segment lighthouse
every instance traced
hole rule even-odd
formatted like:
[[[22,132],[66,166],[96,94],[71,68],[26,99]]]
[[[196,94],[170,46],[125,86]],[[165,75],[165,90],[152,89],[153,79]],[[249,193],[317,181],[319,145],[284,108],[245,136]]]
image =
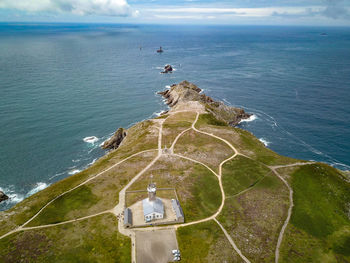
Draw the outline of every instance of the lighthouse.
[[[148,185],[147,190],[148,194],[148,198],[144,199],[142,202],[143,207],[144,219],[146,223],[155,220],[164,218],[164,205],[161,199],[156,197],[156,184],[152,182]]]

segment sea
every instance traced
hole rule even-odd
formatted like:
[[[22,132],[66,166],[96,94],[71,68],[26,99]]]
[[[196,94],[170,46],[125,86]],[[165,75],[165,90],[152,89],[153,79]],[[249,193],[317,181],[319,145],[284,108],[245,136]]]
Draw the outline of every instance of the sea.
[[[250,131],[268,147],[280,154],[300,159],[321,161],[343,170],[350,170],[350,28],[342,27],[214,26],[113,25],[99,24],[41,24],[1,23],[0,28],[0,189],[11,198],[0,204],[0,210],[8,209],[25,198],[64,178],[79,172],[89,166],[106,153],[100,146],[119,127],[127,128],[140,121],[156,116],[167,107],[157,92],[166,89],[169,85],[185,80],[195,83],[209,96],[233,106],[241,107],[254,116],[240,123],[239,127]],[[175,68],[173,74],[160,74],[165,64],[170,64]],[[165,52],[160,54],[155,51],[161,46]]]

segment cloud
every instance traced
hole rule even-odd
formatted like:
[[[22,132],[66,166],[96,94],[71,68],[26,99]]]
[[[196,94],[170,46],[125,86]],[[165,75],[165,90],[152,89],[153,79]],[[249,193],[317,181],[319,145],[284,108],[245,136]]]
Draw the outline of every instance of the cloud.
[[[350,19],[350,13],[348,9],[345,4],[345,1],[341,0],[327,0],[326,3],[327,5],[325,10],[324,10],[322,14],[327,17],[335,19],[342,19],[340,18]]]
[[[11,9],[28,12],[35,12],[66,13],[70,14],[79,15],[90,15],[113,16],[138,16],[138,10],[133,11],[129,4],[128,4],[126,0],[0,0],[0,9]]]

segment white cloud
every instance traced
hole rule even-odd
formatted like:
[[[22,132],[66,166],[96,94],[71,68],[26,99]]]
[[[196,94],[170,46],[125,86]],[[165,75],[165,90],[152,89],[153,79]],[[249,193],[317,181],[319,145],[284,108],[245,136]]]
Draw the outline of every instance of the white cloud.
[[[29,12],[41,12],[64,13],[68,13],[78,15],[91,15],[114,16],[138,16],[138,10],[133,11],[129,5],[126,0],[0,0],[0,8],[5,9],[12,9]]]
[[[296,14],[304,13],[306,9],[313,11],[320,11],[321,7],[314,6],[312,7],[274,7],[252,8],[209,8],[197,7],[181,8],[177,7],[169,8],[153,8],[146,11],[156,14],[157,17],[159,13],[163,14],[168,14],[172,15],[177,18],[177,14],[181,14],[181,16],[190,14],[195,15],[196,20],[202,15],[204,15],[205,19],[207,15],[218,16],[230,15],[240,17],[266,17],[271,16],[277,13],[281,13]]]

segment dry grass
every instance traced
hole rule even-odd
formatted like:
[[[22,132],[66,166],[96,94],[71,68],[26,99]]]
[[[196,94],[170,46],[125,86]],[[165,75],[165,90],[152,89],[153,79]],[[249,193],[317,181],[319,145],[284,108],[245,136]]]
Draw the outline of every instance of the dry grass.
[[[201,162],[207,165],[215,171],[218,172],[219,166],[222,161],[228,158],[234,154],[233,150],[229,146],[223,142],[213,137],[190,130],[182,135],[175,146],[174,152],[185,156]]]
[[[165,146],[169,148],[172,144],[178,134],[187,129],[190,128],[196,116],[196,113],[192,112],[182,112],[171,115],[163,124],[162,145],[163,147]]]
[[[112,169],[93,180],[71,192],[59,198],[43,210],[29,225],[33,226],[60,222],[77,218],[93,214],[113,208],[118,203],[119,197],[119,191],[140,171],[155,157],[157,153],[156,151],[152,151],[141,154],[130,159]]]
[[[266,147],[254,135],[247,131],[237,128],[217,124],[218,121],[213,120],[213,117],[207,118],[208,114],[202,114],[199,119],[196,126],[197,129],[210,133],[212,133],[220,137],[225,139],[229,142],[241,153],[253,159],[261,162],[267,165],[275,165],[286,164],[290,163],[297,162],[297,160],[279,155]]]

